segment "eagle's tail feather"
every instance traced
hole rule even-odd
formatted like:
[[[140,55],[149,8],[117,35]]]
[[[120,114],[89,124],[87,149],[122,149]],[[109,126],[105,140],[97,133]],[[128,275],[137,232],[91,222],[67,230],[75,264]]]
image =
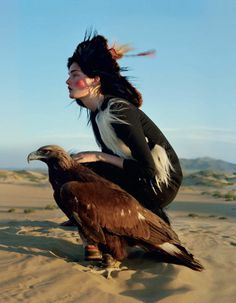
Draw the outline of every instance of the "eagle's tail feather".
[[[194,258],[193,255],[188,252],[184,247],[179,244],[173,244],[166,242],[162,244],[158,246],[158,248],[170,257],[171,260],[170,261],[174,263],[188,267],[196,271],[202,271],[204,268],[199,261]]]

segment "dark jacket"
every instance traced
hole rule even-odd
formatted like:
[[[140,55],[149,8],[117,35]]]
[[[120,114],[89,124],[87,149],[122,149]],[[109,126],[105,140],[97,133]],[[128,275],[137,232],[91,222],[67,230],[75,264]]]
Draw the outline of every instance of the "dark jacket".
[[[95,112],[91,112],[91,122],[96,140],[102,151],[106,153],[116,155],[124,159],[122,171],[114,167],[112,175],[110,173],[111,169],[109,164],[89,164],[99,173],[122,187],[130,193],[146,207],[155,212],[155,207],[163,207],[170,203],[175,197],[181,184],[183,176],[179,160],[174,150],[162,132],[148,116],[138,108],[125,100],[116,97],[106,96],[102,104]]]

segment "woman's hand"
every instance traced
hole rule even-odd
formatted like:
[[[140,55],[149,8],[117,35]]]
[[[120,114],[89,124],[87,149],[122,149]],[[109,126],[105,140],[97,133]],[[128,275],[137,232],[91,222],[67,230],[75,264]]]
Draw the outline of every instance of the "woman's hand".
[[[94,162],[99,161],[103,161],[105,160],[103,156],[104,153],[100,152],[92,151],[87,151],[85,152],[81,152],[76,154],[72,156],[74,160],[78,161],[79,163]]]

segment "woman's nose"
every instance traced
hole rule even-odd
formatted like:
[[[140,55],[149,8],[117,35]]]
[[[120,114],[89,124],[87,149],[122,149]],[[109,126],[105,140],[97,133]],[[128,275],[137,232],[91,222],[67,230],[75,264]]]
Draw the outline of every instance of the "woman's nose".
[[[66,81],[66,84],[69,85],[69,77]]]

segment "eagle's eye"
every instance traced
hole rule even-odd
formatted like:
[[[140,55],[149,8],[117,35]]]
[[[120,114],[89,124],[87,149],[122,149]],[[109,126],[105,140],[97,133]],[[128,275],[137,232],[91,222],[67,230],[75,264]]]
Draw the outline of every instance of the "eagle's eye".
[[[44,154],[47,155],[52,151],[50,150],[44,150]]]

